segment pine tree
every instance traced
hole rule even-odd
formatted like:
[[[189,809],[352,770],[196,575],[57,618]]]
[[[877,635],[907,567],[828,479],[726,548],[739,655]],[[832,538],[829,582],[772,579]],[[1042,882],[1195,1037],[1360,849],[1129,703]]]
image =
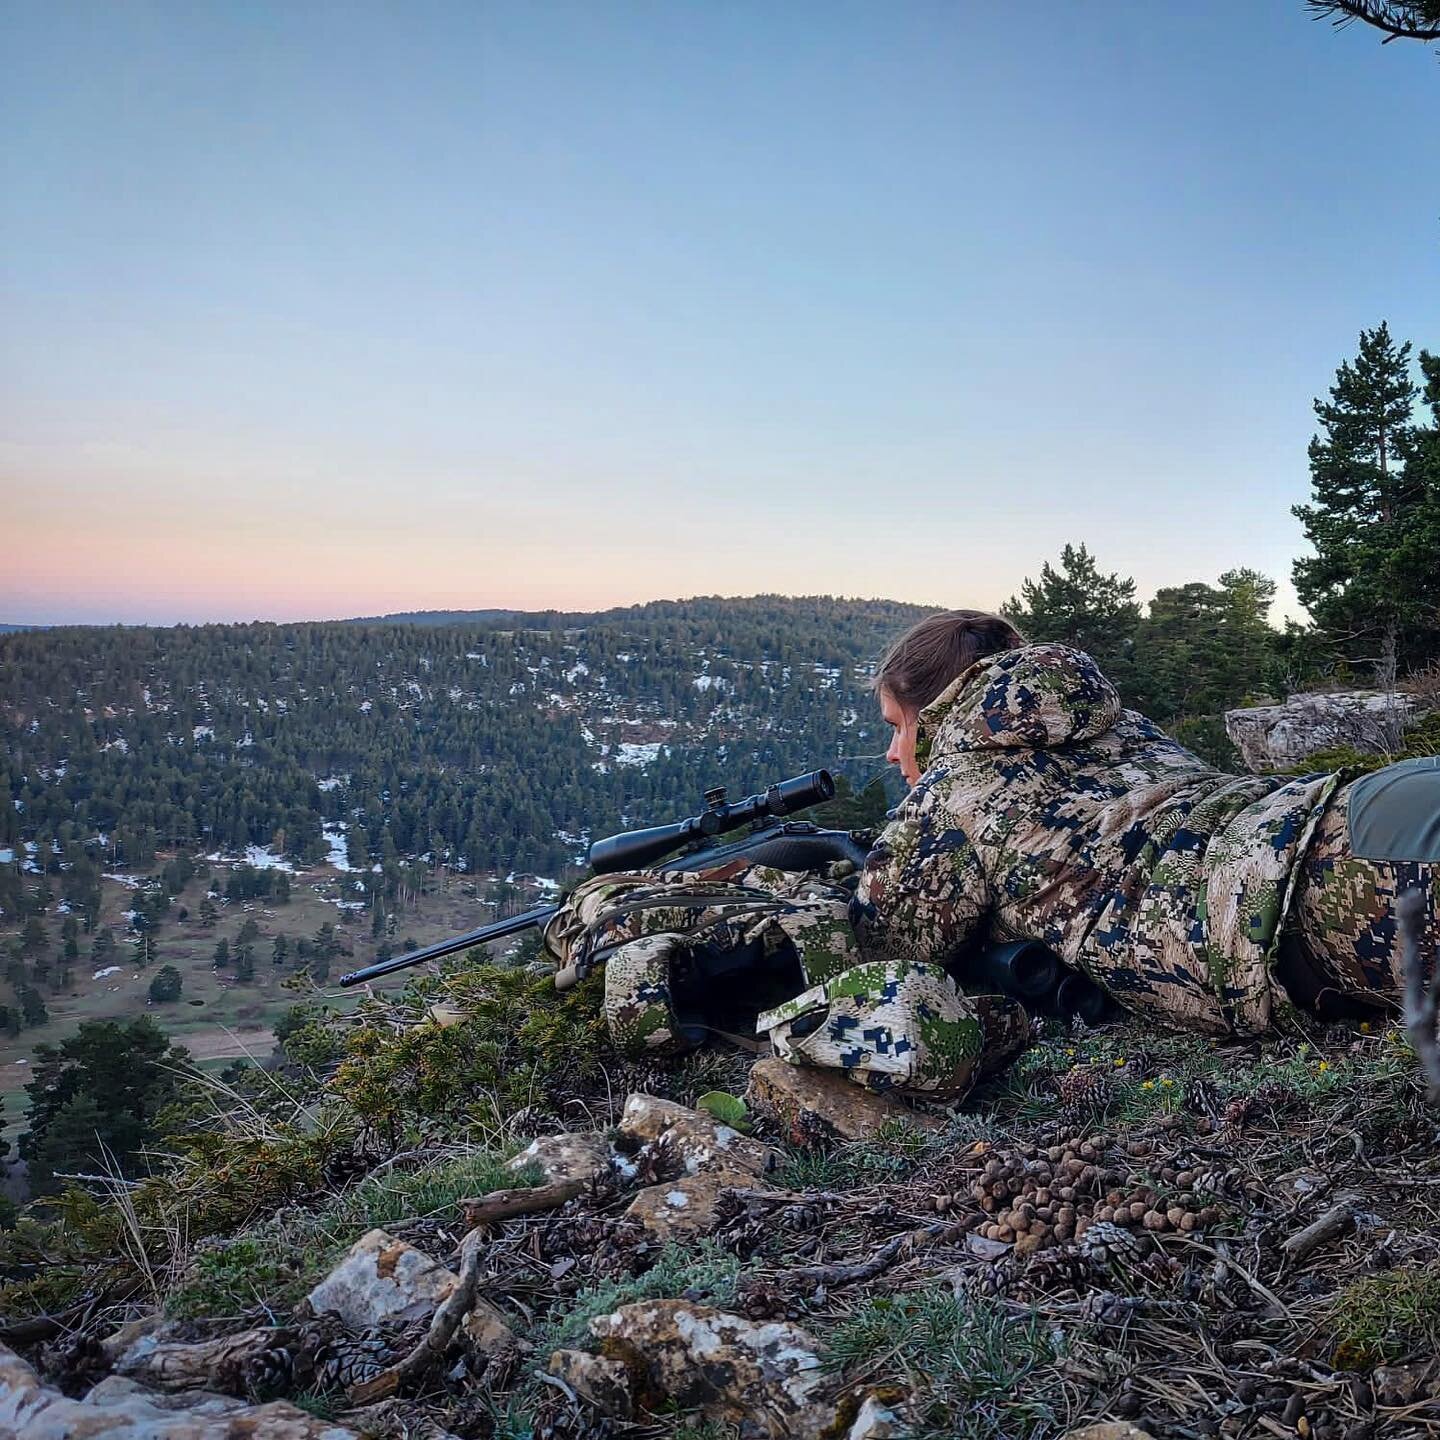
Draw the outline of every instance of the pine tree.
[[[183,979],[178,969],[171,965],[165,965],[156,973],[149,986],[149,998],[154,1003],[170,1003],[180,1000],[183,986]]]
[[[1064,545],[1059,570],[1044,562],[1039,580],[1024,579],[1020,595],[1007,601],[1002,611],[1030,642],[1057,641],[1076,647],[1091,655],[1117,687],[1127,692],[1132,672],[1131,656],[1140,614],[1134,579],[1114,574],[1103,574],[1085,545]]]
[[[48,1012],[41,995],[33,986],[25,985],[19,988],[18,997],[24,1024],[29,1027],[41,1026],[48,1022]]]
[[[217,942],[213,955],[212,966],[217,969],[227,966],[230,962],[230,948],[227,940],[223,937]]]
[[[1424,442],[1410,422],[1419,389],[1410,375],[1410,343],[1396,346],[1385,324],[1361,333],[1357,358],[1341,363],[1327,399],[1313,402],[1322,432],[1311,439],[1309,450],[1313,503],[1293,507],[1316,554],[1296,560],[1293,575],[1296,592],[1323,634],[1349,659],[1375,662],[1383,683],[1392,683],[1397,665],[1414,663],[1434,653],[1440,624],[1440,570],[1433,545],[1439,499],[1422,463],[1411,465]]]

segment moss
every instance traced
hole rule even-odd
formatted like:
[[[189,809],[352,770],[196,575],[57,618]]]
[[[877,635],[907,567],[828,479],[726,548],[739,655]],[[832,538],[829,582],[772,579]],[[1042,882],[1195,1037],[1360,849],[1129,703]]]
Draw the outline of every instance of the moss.
[[[1419,1267],[1366,1276],[1349,1284],[1333,1300],[1327,1321],[1334,1340],[1334,1364],[1341,1369],[1363,1369],[1381,1363],[1393,1363],[1440,1348],[1440,1261]]]

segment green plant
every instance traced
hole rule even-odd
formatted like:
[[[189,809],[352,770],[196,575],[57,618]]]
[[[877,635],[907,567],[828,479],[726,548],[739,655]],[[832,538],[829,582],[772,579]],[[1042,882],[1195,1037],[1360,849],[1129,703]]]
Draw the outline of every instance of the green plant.
[[[707,1092],[697,1098],[695,1108],[704,1111],[723,1124],[740,1131],[748,1131],[748,1107],[743,1099],[727,1092],[715,1090]]]
[[[537,1360],[542,1360],[552,1350],[580,1343],[587,1337],[589,1320],[627,1304],[649,1299],[677,1298],[691,1291],[704,1296],[704,1302],[724,1308],[734,1302],[742,1265],[740,1259],[708,1238],[692,1249],[668,1243],[661,1251],[654,1265],[640,1276],[622,1281],[610,1281],[580,1290],[562,1313],[554,1314],[531,1334]]]
[[[537,1183],[543,1178],[536,1166],[506,1169],[503,1156],[482,1150],[451,1156],[411,1172],[390,1171],[367,1177],[348,1190],[334,1195],[314,1211],[288,1210],[227,1241],[198,1251],[183,1282],[171,1295],[166,1308],[176,1317],[239,1313],[260,1304],[278,1310],[289,1310],[363,1232],[407,1218],[450,1212],[461,1198],[509,1186]]]
[[[1012,1316],[992,1302],[957,1297],[946,1291],[930,1290],[901,1296],[874,1298],[825,1335],[829,1365],[860,1382],[902,1385],[913,1391],[917,1440],[959,1437],[976,1440],[1001,1434],[1022,1440],[1056,1425],[1059,1396],[1061,1344],[1035,1314]]]
[[[1432,1262],[1416,1268],[1395,1270],[1359,1278],[1334,1296],[1327,1319],[1335,1340],[1334,1362],[1338,1368],[1364,1369],[1379,1363],[1394,1363],[1417,1354],[1434,1352],[1440,1345],[1440,1262]]]

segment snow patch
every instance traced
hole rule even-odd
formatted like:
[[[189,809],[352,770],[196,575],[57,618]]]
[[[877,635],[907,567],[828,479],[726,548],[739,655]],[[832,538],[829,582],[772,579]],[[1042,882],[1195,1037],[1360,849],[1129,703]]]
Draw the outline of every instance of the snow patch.
[[[92,975],[92,980],[99,980],[114,974],[120,973],[123,967],[116,965],[101,968]]]
[[[329,864],[338,871],[349,872],[354,871],[348,860],[348,825],[344,821],[326,822],[321,828],[329,848],[327,859]]]
[[[642,743],[628,742],[619,742],[614,762],[618,765],[642,768],[654,762],[663,751],[668,754],[668,748],[661,742]]]

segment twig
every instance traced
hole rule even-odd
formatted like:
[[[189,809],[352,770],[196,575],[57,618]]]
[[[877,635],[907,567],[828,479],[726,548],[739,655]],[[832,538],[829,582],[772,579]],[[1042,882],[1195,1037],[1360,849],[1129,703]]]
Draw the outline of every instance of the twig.
[[[579,1180],[563,1180],[540,1186],[497,1190],[483,1196],[462,1198],[459,1202],[467,1227],[472,1228],[531,1213],[556,1208],[581,1194],[586,1182]]]
[[[879,1248],[869,1260],[856,1263],[836,1263],[795,1268],[782,1278],[834,1288],[871,1279],[894,1263],[903,1252],[924,1240],[932,1240],[943,1235],[959,1234],[961,1226],[935,1224],[920,1229],[906,1232],[894,1237]]]
[[[408,1355],[376,1376],[354,1387],[349,1393],[355,1404],[369,1404],[394,1395],[401,1385],[423,1374],[430,1364],[447,1349],[458,1327],[475,1303],[482,1248],[479,1243],[464,1243],[462,1247],[463,1259],[457,1284],[434,1313],[427,1333]],[[479,1236],[470,1236],[467,1241],[478,1241]]]
[[[1429,1085],[1428,1098],[1432,1104],[1440,1103],[1440,1049],[1437,1045],[1437,1018],[1440,1014],[1440,995],[1435,986],[1433,977],[1426,977],[1420,944],[1426,898],[1420,887],[1411,887],[1396,899],[1396,913],[1402,948],[1405,983],[1403,1018],[1407,1035]]]
[[[1204,1243],[1183,1235],[1166,1236],[1167,1243],[1176,1241],[1209,1254],[1241,1278],[1257,1293],[1273,1305],[1280,1316],[1294,1323],[1295,1318],[1290,1310],[1278,1296],[1235,1260]]]
[[[1288,1238],[1281,1246],[1282,1252],[1288,1260],[1295,1264],[1301,1263],[1314,1251],[1346,1231],[1353,1225],[1355,1204],[1352,1199],[1347,1198],[1336,1204],[1309,1225]]]
[[[807,1203],[811,1204],[840,1203],[852,1198],[852,1194],[833,1191],[765,1189],[726,1187],[727,1193],[741,1200],[777,1204]]]

